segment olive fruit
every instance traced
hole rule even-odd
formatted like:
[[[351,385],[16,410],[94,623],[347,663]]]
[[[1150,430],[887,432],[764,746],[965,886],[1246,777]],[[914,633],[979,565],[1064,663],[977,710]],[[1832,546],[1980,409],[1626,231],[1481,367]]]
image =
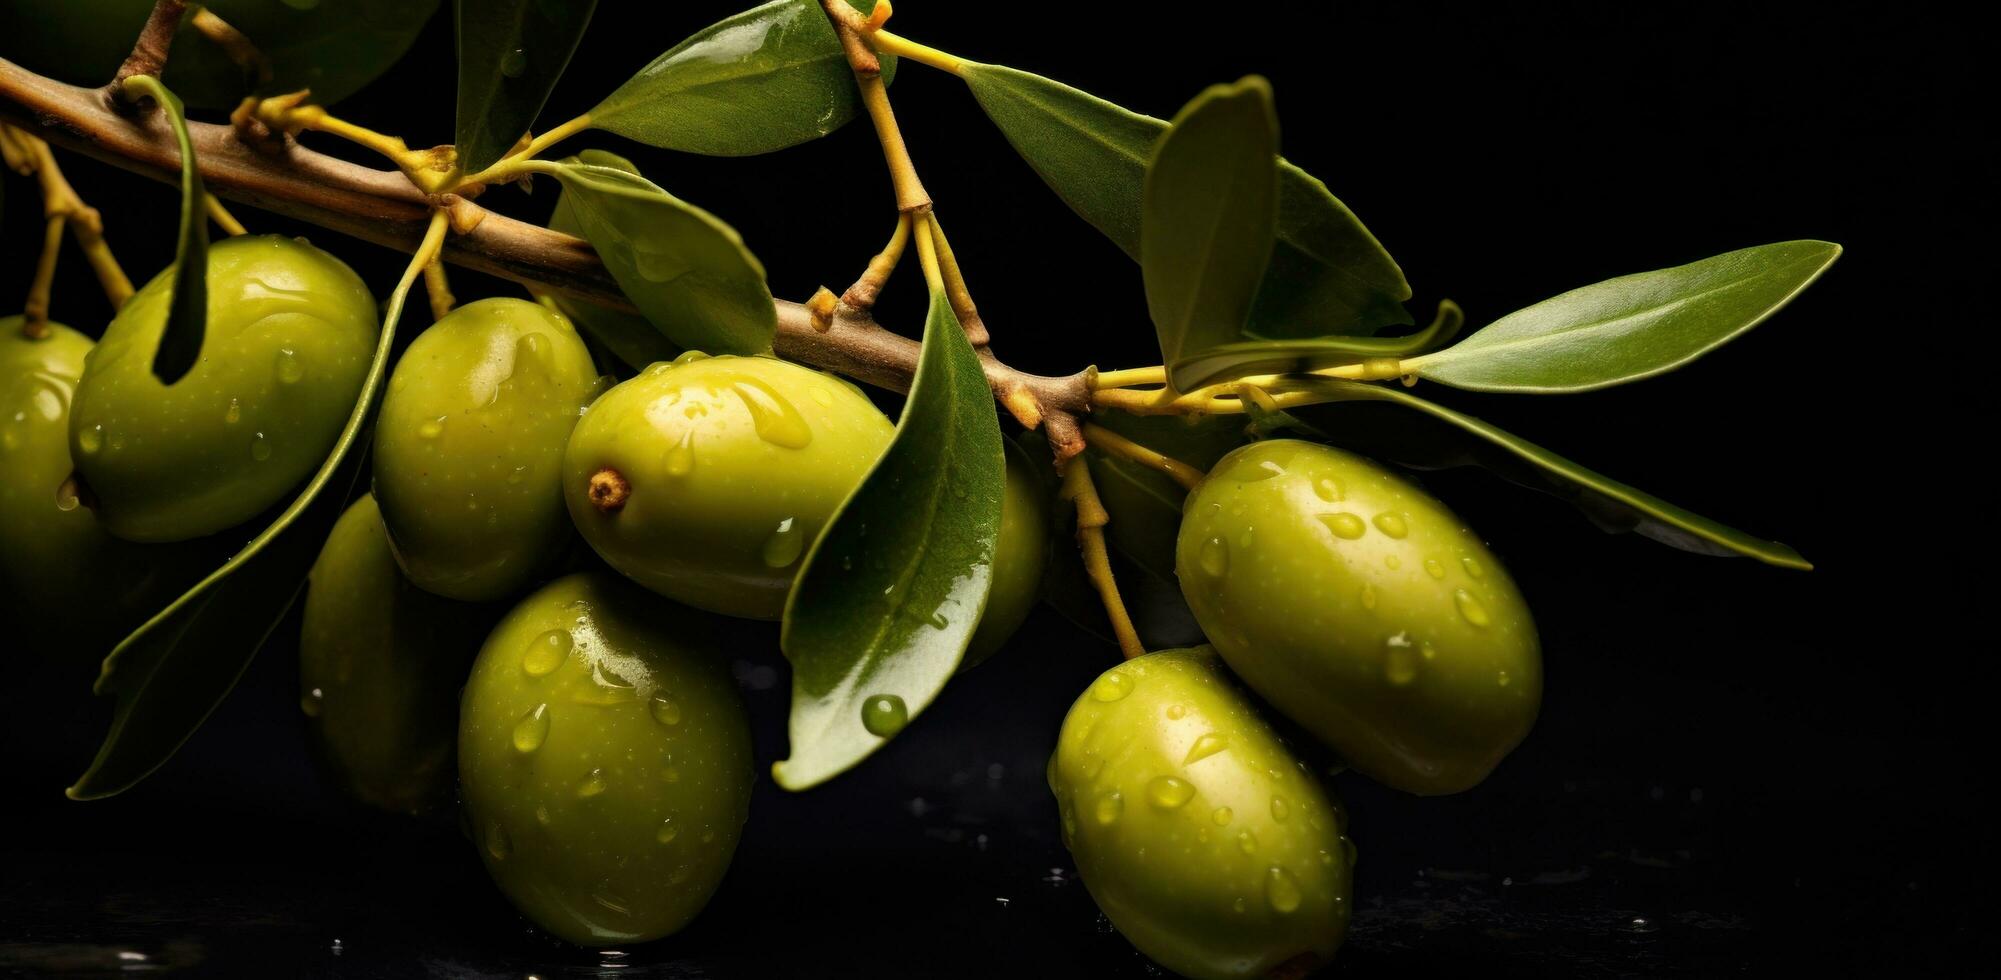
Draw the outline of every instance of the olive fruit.
[[[1037,476],[1026,450],[1013,440],[1005,440],[1006,472],[1001,521],[993,564],[993,580],[987,604],[964,655],[962,669],[979,664],[996,652],[1017,630],[1037,600],[1047,552],[1049,516],[1044,493],[1045,481]]]
[[[1349,916],[1353,854],[1342,809],[1239,692],[1208,646],[1156,652],[1130,660],[1101,674],[1074,703],[1064,720],[1049,767],[1049,783],[1058,802],[1064,836],[1088,891],[1112,923],[1141,951],[1169,969],[1193,978],[1262,977],[1281,965],[1308,966],[1330,958],[1344,937]]]
[[[891,441],[895,426],[853,386],[821,372],[769,357],[688,355],[650,367],[601,396],[578,422],[564,453],[564,494],[575,526],[603,559],[621,573],[660,594],[712,612],[758,619],[779,618],[803,553]]]
[[[335,524],[309,574],[300,641],[300,704],[326,763],[349,793],[371,805],[397,812],[420,813],[450,799],[453,781],[457,699],[468,668],[498,610],[438,598],[406,582],[393,557],[375,499],[365,494],[351,505]]]
[[[1327,446],[1292,439],[1251,443],[1223,457],[1187,498],[1175,565],[1182,590],[1204,632],[1236,674],[1274,706],[1346,757],[1353,768],[1388,785],[1418,794],[1456,793],[1477,784],[1526,736],[1538,713],[1542,676],[1537,634],[1523,598],[1496,558],[1447,508],[1406,480],[1361,457]]]
[[[176,541],[210,534],[243,522],[277,503],[324,462],[352,412],[372,358],[378,331],[375,304],[364,284],[344,263],[302,241],[278,236],[243,236],[216,242],[209,249],[207,324],[198,360],[189,373],[167,386],[151,370],[171,302],[171,266],[129,299],[89,355],[71,407],[70,448],[78,469],[99,501],[99,518],[114,535],[134,541]]]
[[[204,570],[205,549],[144,547],[119,540],[105,531],[73,482],[67,422],[72,398],[92,341],[66,326],[50,322],[46,336],[30,338],[22,333],[22,317],[0,318],[0,612],[7,623],[28,624],[32,632],[62,641],[48,648],[76,652],[93,663]]]
[[[206,0],[202,3],[254,42],[268,61],[273,77],[254,86],[265,95],[310,87],[315,103],[331,105],[381,74],[405,53],[438,5],[439,0]],[[37,72],[80,85],[99,85],[114,75],[147,20],[154,0],[53,0],[0,4],[0,54]],[[222,48],[182,24],[163,81],[191,107],[229,109],[253,90],[243,71]]]
[[[397,557],[408,577],[420,587],[443,596],[471,600],[497,599],[523,590],[570,538],[571,528],[562,498],[560,467],[563,449],[580,412],[598,390],[598,376],[588,352],[567,318],[539,304],[515,298],[492,298],[459,307],[416,338],[395,367],[383,402],[374,443],[374,490]]]
[[[522,600],[488,636],[463,693],[459,732],[459,771],[469,826],[491,876],[519,909],[556,936],[584,946],[643,941],[676,932],[699,912],[726,872],[745,817],[753,778],[749,723],[719,646],[717,620],[660,599],[609,573],[583,573],[556,580]]]

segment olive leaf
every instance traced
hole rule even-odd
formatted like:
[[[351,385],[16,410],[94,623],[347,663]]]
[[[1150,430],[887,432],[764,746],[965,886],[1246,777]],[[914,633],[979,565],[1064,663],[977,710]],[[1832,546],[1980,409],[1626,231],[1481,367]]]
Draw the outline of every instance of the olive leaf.
[[[655,362],[670,360],[683,351],[639,315],[551,293],[544,297],[582,331],[600,344],[622,363],[634,368],[643,368]],[[564,192],[560,191],[547,225],[550,229],[579,237],[584,235]],[[625,158],[607,151],[588,148],[577,155],[579,162],[638,174],[637,167]]]
[[[207,295],[206,284],[208,243],[205,192],[180,99],[153,76],[136,75],[123,82],[127,92],[152,98],[166,115],[175,137],[181,164],[181,210],[169,314],[150,368],[164,385],[172,385],[186,375],[198,361],[206,330]]]
[[[656,147],[719,156],[743,156],[775,151],[827,135],[855,117],[860,107],[856,84],[836,32],[818,0],[775,0],[711,24],[653,60],[589,112],[592,126]],[[894,77],[896,59],[885,55],[880,61],[885,84]],[[866,14],[874,7],[874,0],[860,0],[852,5]]]
[[[1743,249],[1674,268],[1620,277],[1571,291],[1503,317],[1450,348],[1414,358],[1404,368],[1428,379],[1464,389],[1519,393],[1562,393],[1588,391],[1651,377],[1681,367],[1761,323],[1808,286],[1841,255],[1839,244],[1803,239]]]
[[[1181,359],[1233,342],[1241,336],[1274,245],[1277,190],[1277,121],[1269,82],[1253,75],[1233,84],[1211,86],[1186,105],[1154,146],[1144,173],[1141,217],[1141,267],[1148,306],[1173,385],[1189,391]]]
[[[1135,259],[1141,259],[1141,220],[1144,174],[1152,147],[1169,124],[1133,112],[1052,80],[1004,66],[965,62],[960,74],[983,109],[1023,158],[1072,209]],[[1277,242],[1250,317],[1249,332],[1258,337],[1279,338],[1371,333],[1383,327],[1412,322],[1400,304],[1412,294],[1398,266],[1356,217],[1316,178],[1281,160],[1278,193]]]
[[[780,644],[793,669],[789,758],[774,764],[773,777],[784,788],[803,791],[859,764],[925,708],[957,669],[988,600],[1006,471],[994,400],[981,364],[942,290],[933,289],[917,371],[893,442],[829,522],[806,557],[785,608]]]
[[[677,198],[636,174],[571,158],[558,163],[534,162],[533,169],[556,176],[565,188],[564,203],[621,288],[648,321],[677,346],[717,354],[754,354],[768,351],[776,328],[776,309],[766,283],[764,268],[733,228],[711,214]]]
[[[1433,322],[1423,330],[1401,337],[1327,337],[1292,340],[1256,340],[1222,344],[1182,358],[1171,365],[1176,388],[1184,391],[1213,383],[1258,374],[1303,373],[1336,366],[1360,363],[1375,359],[1402,359],[1450,340],[1463,325],[1463,314],[1457,304],[1442,300]]]
[[[300,492],[271,523],[223,565],[122,641],[104,661],[94,691],[116,698],[112,724],[91,766],[66,792],[73,799],[94,799],[115,795],[137,784],[167,761],[225,698],[295,599],[322,544],[343,510],[368,456],[361,446],[387,368],[397,324],[418,267],[412,267],[391,295],[373,359],[352,412],[329,457]]]
[[[501,159],[529,130],[577,48],[596,5],[596,0],[454,0],[458,75],[455,139],[459,169],[472,174]]]
[[[1563,483],[1572,484],[1658,523],[1650,536],[1686,550],[1748,556],[1778,567],[1808,570],[1813,566],[1793,549],[1781,543],[1760,539],[1693,513],[1637,489],[1602,476],[1544,448],[1479,420],[1391,387],[1317,377],[1288,386],[1285,390],[1311,390],[1333,401],[1383,401],[1422,412],[1496,446]]]

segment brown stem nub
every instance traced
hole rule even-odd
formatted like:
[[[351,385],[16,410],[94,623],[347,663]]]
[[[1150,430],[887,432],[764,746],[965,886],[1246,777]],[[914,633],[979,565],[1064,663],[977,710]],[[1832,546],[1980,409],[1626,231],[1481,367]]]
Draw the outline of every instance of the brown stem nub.
[[[620,510],[629,498],[631,490],[630,483],[624,475],[615,469],[607,466],[600,469],[590,475],[587,494],[594,507],[601,513],[612,514]]]
[[[125,79],[138,75],[158,76],[166,64],[170,48],[186,6],[185,0],[157,0],[130,53],[121,65],[108,88],[115,94],[119,91]]]

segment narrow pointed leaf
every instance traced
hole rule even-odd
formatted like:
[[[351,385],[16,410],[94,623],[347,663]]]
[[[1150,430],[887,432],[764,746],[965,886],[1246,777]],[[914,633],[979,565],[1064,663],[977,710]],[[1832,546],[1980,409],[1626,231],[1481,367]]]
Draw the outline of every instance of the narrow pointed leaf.
[[[683,351],[642,316],[551,293],[548,299],[581,330],[630,367],[643,368],[658,361],[670,360]],[[579,237],[585,236],[564,192],[560,192],[548,222],[550,229]],[[608,151],[589,149],[581,152],[577,159],[582,163],[638,173],[637,167],[627,159]]]
[[[455,136],[459,168],[470,174],[501,159],[533,126],[547,98],[570,61],[594,11],[596,0],[454,0],[458,70],[457,110]]]
[[[1463,324],[1463,315],[1456,304],[1442,300],[1435,320],[1423,330],[1403,337],[1348,337],[1336,336],[1290,340],[1249,340],[1215,346],[1175,361],[1171,366],[1175,387],[1181,391],[1252,375],[1312,372],[1324,368],[1361,363],[1376,359],[1401,359],[1449,340]]]
[[[1417,410],[1488,442],[1557,479],[1583,488],[1666,525],[1651,536],[1684,549],[1748,556],[1776,566],[1805,570],[1813,566],[1795,550],[1781,543],[1760,539],[1693,513],[1637,489],[1602,476],[1544,448],[1479,420],[1390,387],[1331,379],[1314,379],[1287,390],[1312,390],[1328,396],[1331,401],[1381,401]],[[1684,535],[1693,541],[1676,541],[1675,535]],[[1690,545],[1703,541],[1713,549]]]
[[[1233,84],[1212,86],[1188,103],[1155,145],[1143,176],[1141,268],[1149,310],[1173,386],[1188,391],[1181,359],[1240,340],[1274,244],[1277,190],[1277,120],[1269,84],[1255,75]]]
[[[391,297],[372,362],[359,397],[329,458],[278,517],[222,566],[120,643],[104,661],[95,691],[116,698],[112,724],[91,766],[67,792],[74,799],[92,799],[114,795],[135,785],[167,761],[201,725],[233,687],[294,600],[323,541],[344,508],[367,457],[362,445],[389,359],[395,331],[413,277],[406,277]]]
[[[825,136],[854,118],[861,109],[856,84],[837,35],[818,0],[775,0],[716,22],[662,54],[591,110],[591,125],[655,147],[719,156],[741,156],[770,152]],[[881,58],[884,82],[894,77],[896,58]],[[864,14],[874,8],[873,0],[853,3]]]
[[[1806,240],[1777,243],[1734,251],[1670,269],[1625,276],[1573,290],[1497,320],[1450,348],[1417,358],[1407,366],[1422,377],[1464,389],[1524,393],[1562,393],[1588,391],[1639,380],[1679,368],[1763,322],[1814,281],[1842,252],[1834,243]]]
[[[810,788],[858,764],[928,706],[956,670],[987,602],[1005,475],[995,403],[980,363],[942,292],[933,290],[919,364],[895,439],[813,545],[788,600],[780,641],[793,670],[789,758],[773,765],[774,780],[791,791]]]
[[[1169,125],[1042,77],[1002,66],[966,63],[961,74],[981,107],[1020,154],[1070,207],[1136,260],[1141,258],[1141,219],[1144,173],[1153,145]],[[1318,179],[1281,160],[1276,245],[1251,314],[1249,333],[1270,339],[1371,333],[1383,327],[1412,322],[1400,304],[1412,294],[1399,268],[1370,232]]]
[[[176,139],[181,165],[181,211],[169,312],[151,369],[164,385],[172,385],[186,375],[198,361],[206,330],[207,218],[205,208],[205,189],[201,179],[181,100],[151,76],[139,75],[127,79],[125,86],[155,100],[167,117]]]
[[[614,167],[590,165],[575,158],[558,163],[537,163],[537,169],[556,175],[565,188],[564,203],[621,288],[648,321],[677,346],[717,354],[753,354],[768,351],[776,328],[776,312],[761,263],[750,253],[735,230],[711,214],[677,198],[642,177]]]

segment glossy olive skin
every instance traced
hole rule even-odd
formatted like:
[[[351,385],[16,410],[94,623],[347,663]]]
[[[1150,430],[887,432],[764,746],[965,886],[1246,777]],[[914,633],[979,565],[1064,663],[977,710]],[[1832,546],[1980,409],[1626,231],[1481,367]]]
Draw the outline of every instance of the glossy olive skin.
[[[249,38],[271,63],[273,78],[255,89],[270,95],[310,87],[315,104],[332,104],[376,77],[403,55],[436,8],[440,0],[205,0],[205,5]],[[21,0],[0,5],[0,55],[38,72],[78,85],[101,85],[116,72],[148,18],[154,0]],[[243,72],[222,49],[182,22],[163,79],[191,108],[232,109],[249,90]]]
[[[1005,440],[1006,480],[1003,497],[1002,515],[993,564],[993,581],[985,610],[966,651],[961,670],[980,664],[1000,649],[1015,632],[1038,600],[1048,548],[1049,511],[1045,495],[1046,482],[1033,471],[1034,463],[1023,448],[1012,440]]]
[[[209,534],[240,524],[286,498],[321,465],[348,420],[370,364],[379,331],[374,301],[360,279],[341,261],[301,241],[277,236],[243,236],[215,242],[209,250],[207,326],[198,362],[184,377],[167,387],[151,371],[168,314],[172,270],[163,271],[129,300],[89,355],[71,407],[70,452],[99,502],[99,518],[116,536],[136,541],[176,541]]]
[[[325,762],[345,789],[363,802],[394,812],[421,813],[451,800],[459,691],[474,656],[501,609],[441,599],[408,583],[395,563],[374,497],[365,495],[351,505],[334,526],[309,574],[300,641],[300,705]]]
[[[566,318],[536,303],[509,297],[480,300],[454,310],[414,340],[393,371],[378,421],[374,445],[374,488],[397,558],[412,582],[433,593],[463,600],[494,600],[523,591],[568,541],[571,530],[561,493],[562,450],[581,412],[598,390],[600,381],[587,350]]]
[[[48,337],[28,338],[21,333],[21,316],[0,318],[0,612],[7,623],[26,625],[30,634],[61,641],[33,645],[92,668],[116,643],[208,570],[212,549],[196,546],[141,546],[114,538],[66,484],[73,471],[69,448],[68,412],[92,340],[68,327],[50,323]]]
[[[1425,795],[1459,792],[1478,783],[1527,735],[1538,713],[1543,678],[1537,633],[1525,602],[1501,563],[1448,509],[1410,482],[1359,456],[1331,447],[1292,440],[1272,440],[1243,447],[1222,458],[1188,499],[1177,545],[1177,571],[1184,595],[1207,636],[1236,673],[1269,702],[1346,757],[1355,769],[1393,787]]]
[[[818,371],[768,357],[708,356],[690,352],[617,385],[591,405],[572,434],[565,453],[564,494],[572,519],[586,540],[612,567],[655,592],[699,608],[745,618],[778,619],[804,554],[835,511],[887,447],[895,425],[851,385]],[[591,499],[593,478],[609,470],[630,488],[616,509],[606,509]]]
[[[472,835],[491,875],[516,906],[548,931],[577,944],[595,946],[654,939],[677,931],[699,912],[726,872],[746,814],[753,776],[749,726],[711,617],[663,600],[612,574],[585,573],[559,579],[527,597],[493,630],[480,653],[463,694],[459,733],[460,786]]]
[[[1089,892],[1113,924],[1141,951],[1169,969],[1194,979],[1263,977],[1281,964],[1313,965],[1331,958],[1345,935],[1351,902],[1353,852],[1342,807],[1292,754],[1223,669],[1212,648],[1200,647],[1151,653],[1107,670],[1075,701],[1063,723],[1048,778],[1059,805],[1063,835]]]

